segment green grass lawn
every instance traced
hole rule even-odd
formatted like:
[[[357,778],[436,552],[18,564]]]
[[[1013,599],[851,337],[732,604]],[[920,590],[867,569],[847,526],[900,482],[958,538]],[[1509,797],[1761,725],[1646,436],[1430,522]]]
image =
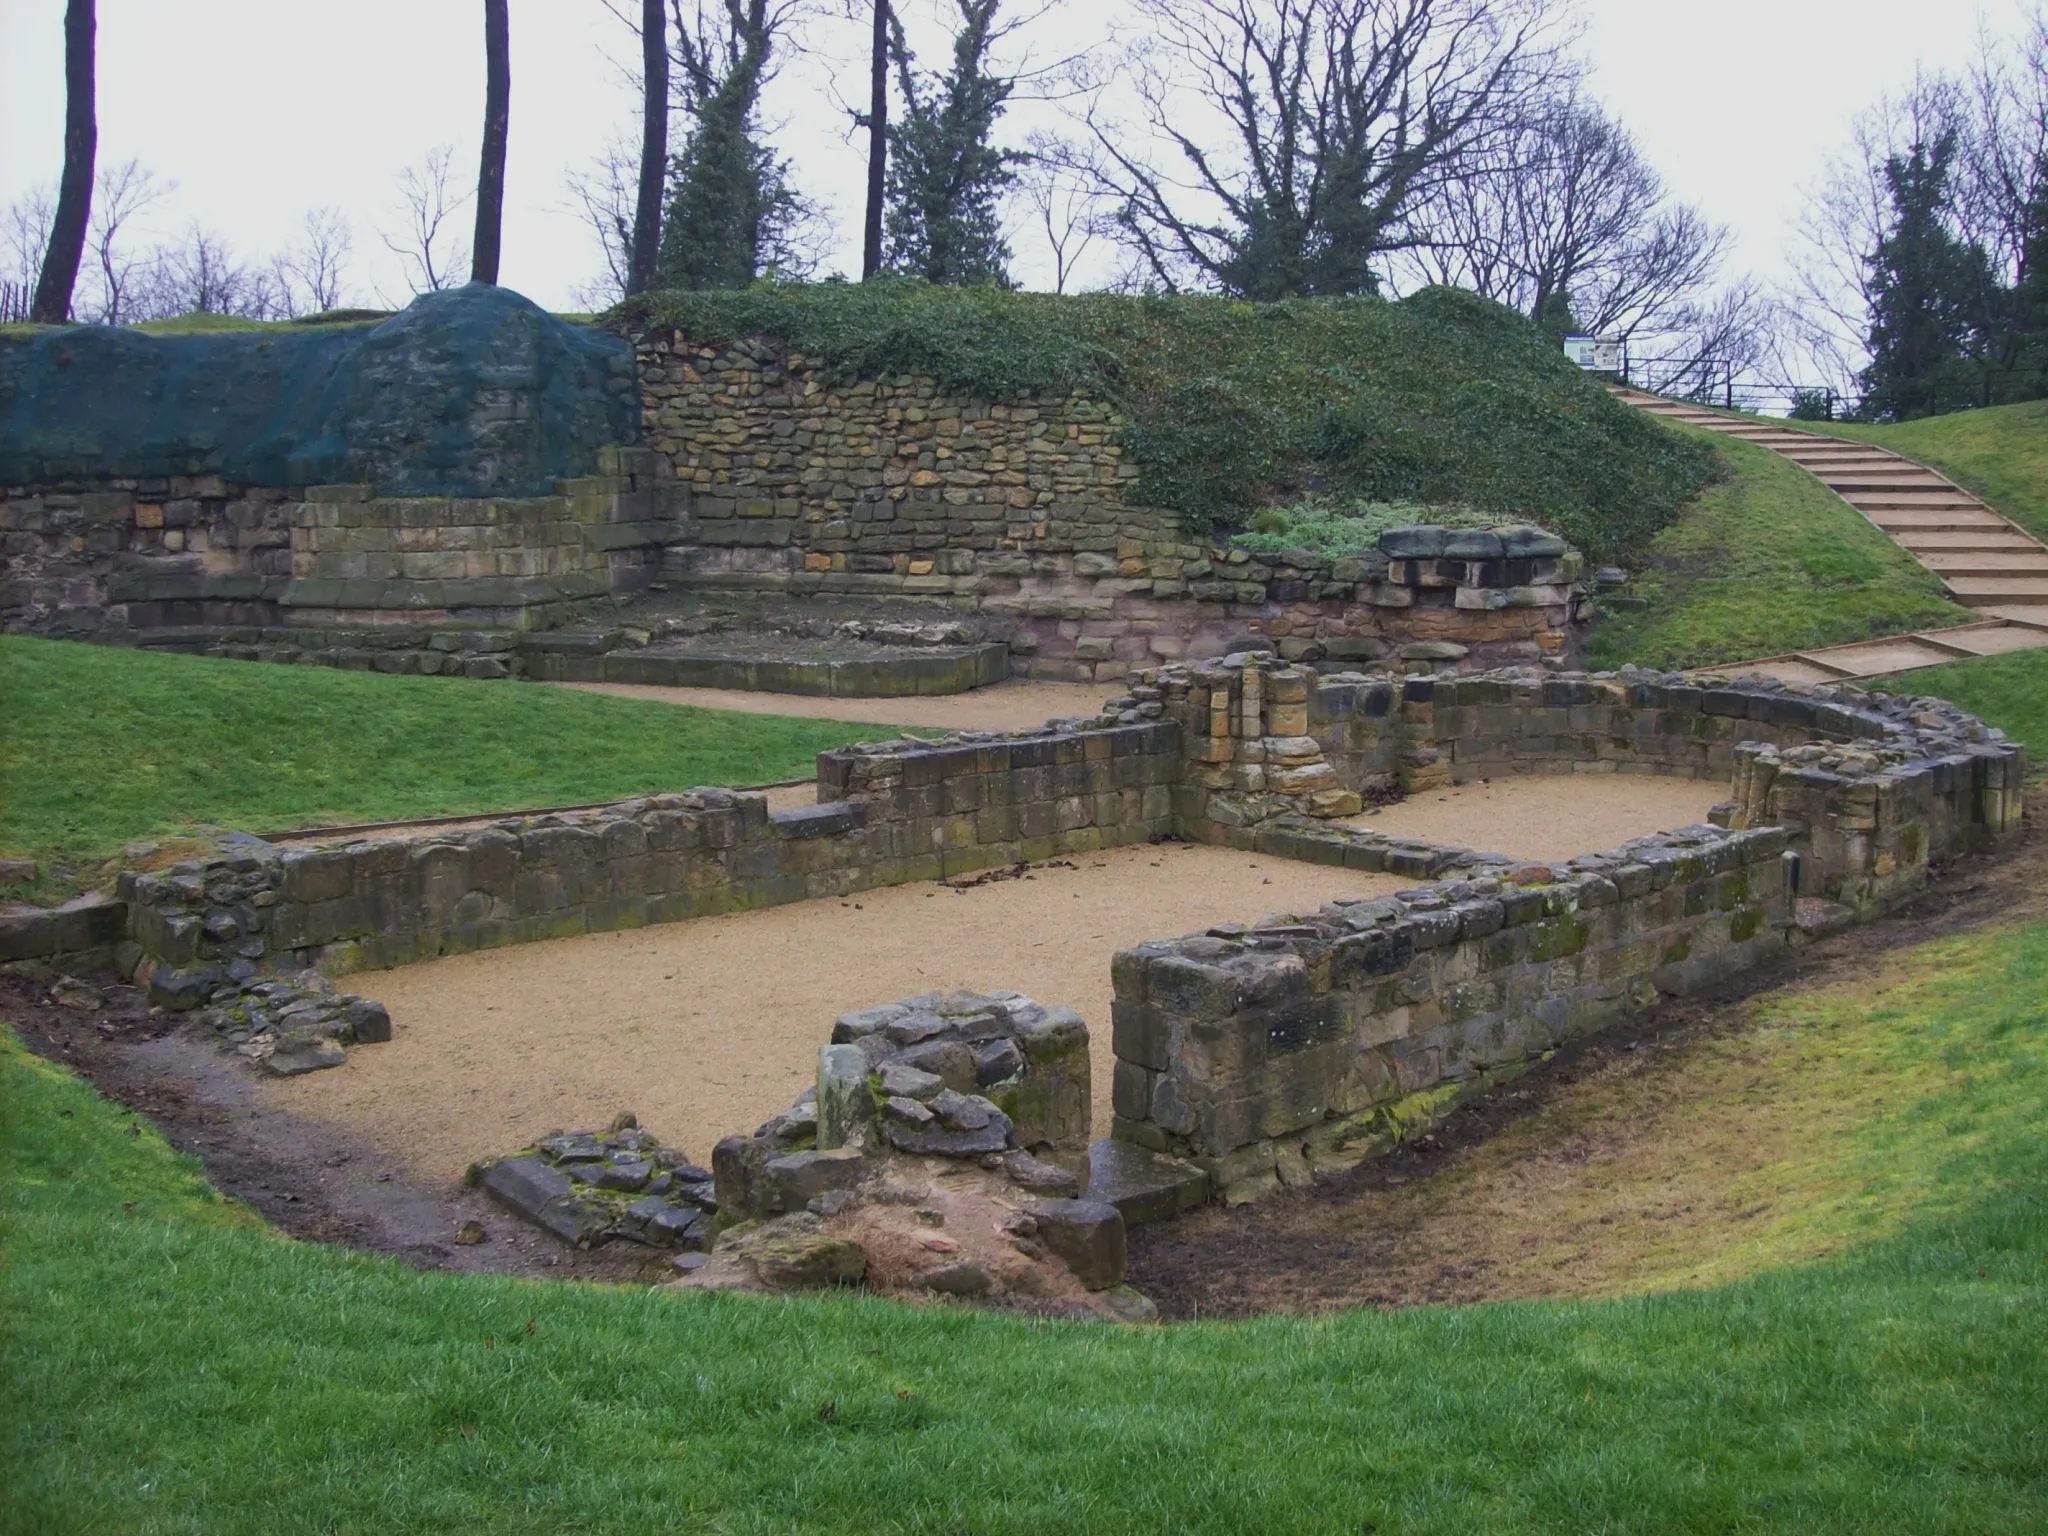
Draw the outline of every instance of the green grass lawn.
[[[1801,1056],[1843,1090],[1816,1215],[1831,1258],[1775,1265],[1725,1286],[1616,1297],[1127,1329],[841,1297],[766,1299],[453,1276],[283,1238],[219,1195],[144,1122],[0,1035],[0,1530],[18,1533],[356,1531],[1336,1532],[1709,1531],[1978,1532],[2048,1528],[2048,1149],[2038,1111],[2048,1092],[2048,923],[1902,951],[1873,978],[1762,1004],[1758,1028],[1801,1034]]]
[[[1958,662],[1877,679],[1870,685],[1893,692],[1941,697],[1995,725],[2026,745],[2032,770],[2048,769],[2048,648]]]
[[[1732,473],[1688,503],[1633,562],[1633,593],[1648,600],[1647,609],[1614,614],[1597,623],[1588,645],[1595,666],[1614,667],[1626,662],[1671,668],[1708,665],[1854,641],[1915,628],[1968,622],[1974,615],[1945,598],[1939,582],[1893,542],[1805,471],[1772,452],[1736,440],[1716,438]]]
[[[1831,435],[1871,442],[1931,465],[2036,535],[2048,540],[2048,399],[1947,415],[1895,425],[1870,426],[1829,423],[1798,423]]]
[[[0,638],[0,852],[61,861],[100,858],[128,841],[210,823],[253,831],[598,801],[703,784],[741,785],[809,775],[818,750],[892,734],[889,727],[700,710],[525,684],[392,676],[159,654],[24,638]]]

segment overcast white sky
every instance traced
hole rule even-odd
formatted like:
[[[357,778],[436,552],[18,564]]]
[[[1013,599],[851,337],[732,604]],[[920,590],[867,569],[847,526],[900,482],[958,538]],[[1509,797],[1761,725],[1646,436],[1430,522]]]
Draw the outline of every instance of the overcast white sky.
[[[392,186],[400,169],[437,144],[453,145],[461,175],[473,182],[482,89],[481,4],[463,0],[99,0],[99,161],[137,157],[177,188],[156,217],[157,233],[169,234],[195,220],[222,233],[246,257],[286,242],[310,206],[340,206],[357,231],[351,283],[358,300],[403,300],[407,290],[374,231],[394,222]],[[1860,108],[1923,68],[1954,68],[1973,52],[1979,26],[2013,30],[2027,0],[1580,0],[1595,90],[1634,132],[1675,192],[1739,231],[1738,266],[1774,277],[1797,201]],[[632,86],[616,63],[638,47],[597,0],[511,0],[513,88],[502,281],[558,309],[598,269],[597,249],[564,184],[635,118]],[[863,159],[829,93],[839,69],[861,94],[863,27],[824,18],[811,26],[812,55],[787,69],[769,98],[779,147],[796,162],[800,186],[831,214],[838,238],[832,266],[857,268]],[[56,178],[61,158],[63,0],[0,0],[0,205]],[[1046,58],[1104,32],[1119,12],[1113,0],[1067,0],[1039,25],[1033,47]],[[1016,274],[1031,286],[1050,286],[1043,244],[1018,231]],[[1051,109],[1025,106],[1012,119],[1019,130]]]

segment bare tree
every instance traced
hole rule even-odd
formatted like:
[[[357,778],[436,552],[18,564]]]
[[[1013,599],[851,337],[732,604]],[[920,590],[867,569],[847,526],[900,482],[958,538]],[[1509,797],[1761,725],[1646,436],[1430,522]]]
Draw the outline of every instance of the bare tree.
[[[637,164],[632,146],[616,137],[587,169],[570,174],[567,185],[579,211],[596,236],[604,263],[603,274],[573,291],[576,302],[591,311],[608,308],[636,289],[635,263],[639,260],[639,190],[642,166]]]
[[[628,293],[645,291],[653,286],[657,267],[666,180],[669,103],[669,62],[662,0],[643,0],[641,27],[643,65],[642,86],[643,129],[628,271],[623,287]]]
[[[1133,126],[1093,110],[1091,168],[1099,190],[1116,203],[1119,233],[1162,288],[1213,288],[1248,298],[1372,291],[1382,255],[1413,243],[1406,222],[1413,207],[1545,91],[1564,66],[1554,0],[1136,0],[1150,35],[1124,62],[1141,121]]]
[[[117,165],[100,170],[88,241],[97,280],[90,318],[98,323],[118,325],[139,317],[134,314],[138,288],[147,289],[157,257],[151,252],[132,249],[133,223],[162,201],[172,189],[133,157]]]
[[[1105,220],[1096,195],[1089,184],[1069,171],[1068,158],[1059,144],[1040,136],[1022,162],[1017,181],[1031,223],[1043,238],[1052,260],[1055,293],[1065,293],[1084,255],[1105,231]]]
[[[137,304],[136,319],[199,313],[257,319],[280,318],[284,311],[270,274],[258,265],[239,261],[223,236],[193,223],[180,244],[163,249],[152,264],[152,282],[146,305]]]
[[[500,264],[505,166],[509,119],[509,39],[508,0],[484,0],[486,59],[486,92],[471,272],[471,281],[496,285]]]
[[[398,231],[379,231],[381,241],[404,264],[407,281],[415,294],[443,289],[454,284],[469,255],[457,243],[448,222],[467,200],[467,195],[453,195],[451,184],[452,149],[445,145],[429,150],[419,164],[406,167],[399,175],[397,193],[404,223]]]
[[[1952,80],[1921,76],[1902,95],[1882,97],[1853,123],[1848,149],[1834,157],[1815,186],[1809,187],[1795,231],[1783,312],[1800,359],[1798,370],[1849,394],[1869,360],[1866,339],[1872,298],[1868,259],[1886,232],[1892,203],[1884,172],[1887,160],[1909,153],[1913,144],[1931,144],[1952,133],[1960,137],[1965,111],[1963,92]]]
[[[1561,330],[1567,325],[1624,338],[1669,330],[1686,318],[1686,309],[1708,285],[1730,242],[1727,228],[1711,224],[1694,208],[1669,203],[1661,179],[1643,158],[1624,128],[1572,91],[1555,97],[1504,129],[1455,176],[1445,178],[1413,216],[1418,242],[1406,264],[1432,280],[1468,287]]]
[[[341,307],[343,301],[344,271],[353,241],[351,227],[340,209],[331,205],[307,210],[298,239],[272,259],[271,276],[285,315],[314,314]]]
[[[34,321],[59,325],[70,318],[72,301],[87,234],[97,140],[95,96],[95,0],[68,0],[65,21],[65,61],[66,111],[63,165],[55,208],[31,311]]]
[[[862,276],[864,281],[880,272],[883,257],[883,235],[888,134],[888,82],[891,40],[897,21],[887,0],[872,0],[872,32],[870,48],[870,103],[866,113],[856,114],[855,126],[866,131],[869,141],[863,245]]]
[[[54,196],[47,187],[38,187],[29,191],[9,205],[0,224],[0,241],[4,241],[8,278],[22,286],[32,290],[44,263],[54,208]]]

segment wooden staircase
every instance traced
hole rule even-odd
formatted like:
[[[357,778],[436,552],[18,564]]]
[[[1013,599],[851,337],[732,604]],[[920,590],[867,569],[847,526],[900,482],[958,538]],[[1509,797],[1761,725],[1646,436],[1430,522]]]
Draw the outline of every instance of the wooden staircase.
[[[1616,397],[1651,414],[1748,441],[1780,454],[1805,468],[1936,575],[1956,602],[1985,613],[1981,622],[1872,640],[1739,664],[1741,669],[1800,683],[1877,676],[1969,657],[2048,646],[2048,547],[1930,468],[1882,448],[1723,413],[1613,385]]]

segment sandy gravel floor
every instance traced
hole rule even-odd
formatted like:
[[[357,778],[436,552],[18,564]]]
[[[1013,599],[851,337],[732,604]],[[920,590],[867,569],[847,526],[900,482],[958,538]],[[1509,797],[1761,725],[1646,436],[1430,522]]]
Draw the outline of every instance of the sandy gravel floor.
[[[1730,797],[1727,783],[1650,776],[1608,774],[1524,777],[1471,784],[1423,794],[1352,819],[1351,824],[1400,837],[1535,860],[1563,859],[1590,852],[1604,852],[1633,837],[1704,822],[1709,808]]]
[[[1108,1127],[1110,957],[1125,945],[1353,895],[1388,893],[1411,882],[1179,843],[1074,856],[1073,865],[957,892],[927,883],[719,918],[508,948],[349,978],[347,985],[387,1004],[396,1025],[392,1043],[356,1050],[343,1070],[263,1085],[273,1101],[297,1113],[342,1122],[425,1178],[454,1178],[473,1159],[510,1150],[551,1129],[604,1125],[619,1109],[633,1109],[647,1128],[704,1161],[718,1136],[749,1130],[791,1102],[809,1081],[832,1020],[842,1012],[933,989],[1010,987],[1081,1012],[1093,1033],[1097,1124]]]
[[[391,1044],[354,1051],[344,1070],[263,1085],[274,1103],[361,1133],[423,1178],[454,1178],[471,1160],[511,1149],[552,1128],[601,1125],[628,1107],[654,1132],[703,1160],[719,1135],[750,1130],[800,1093],[836,1015],[930,989],[1009,987],[1083,1013],[1094,1037],[1096,1124],[1107,1127],[1111,1066],[1109,960],[1118,947],[1278,911],[1309,909],[1337,895],[1388,893],[1412,882],[1202,847],[1170,844],[1075,856],[1073,865],[958,892],[927,883],[658,928],[515,947],[349,978],[349,986],[385,1002],[397,1026]],[[1720,786],[1626,776],[1520,779],[1427,795],[1360,820],[1376,828],[1534,859],[1606,849],[1640,833],[1700,821]]]
[[[832,698],[738,690],[599,683],[580,683],[555,685],[618,696],[730,711],[941,729],[1016,729],[1039,726],[1050,718],[1096,713],[1105,700],[1123,691],[1115,684],[1013,681],[954,695],[894,698]]]

